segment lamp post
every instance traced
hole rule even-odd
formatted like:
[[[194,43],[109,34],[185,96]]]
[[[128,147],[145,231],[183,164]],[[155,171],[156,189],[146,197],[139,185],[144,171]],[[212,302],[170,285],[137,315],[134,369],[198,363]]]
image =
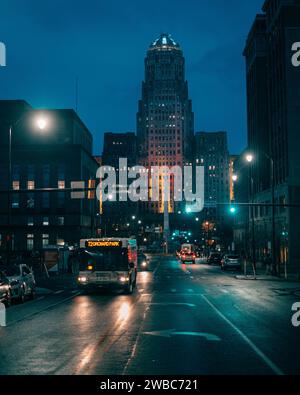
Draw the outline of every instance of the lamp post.
[[[253,162],[254,158],[252,154],[247,154],[246,156],[246,160],[250,166],[250,189],[251,203],[250,210],[251,226],[252,256],[252,262],[253,268],[254,278],[256,278],[256,255],[255,236],[255,232],[254,211],[254,190],[253,169]]]
[[[23,120],[24,116],[23,116],[16,121],[16,122],[9,125],[8,158],[8,222],[7,249],[7,262],[9,265],[11,260],[12,240],[12,234],[11,230],[12,220],[11,222],[12,216],[12,202],[11,195],[13,190],[12,189],[12,139],[13,129]],[[46,118],[42,117],[38,117],[36,120],[36,125],[40,131],[44,131],[46,128],[48,123]]]
[[[271,183],[271,189],[272,209],[272,256],[274,272],[275,275],[280,275],[280,271],[277,267],[276,244],[276,239],[275,218],[275,165],[273,157],[269,156],[264,151],[263,153],[265,156],[270,162]]]

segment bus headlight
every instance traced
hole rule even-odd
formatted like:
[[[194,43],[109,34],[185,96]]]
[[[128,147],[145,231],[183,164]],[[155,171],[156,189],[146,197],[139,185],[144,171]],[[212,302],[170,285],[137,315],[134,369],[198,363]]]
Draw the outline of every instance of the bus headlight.
[[[83,276],[79,276],[81,277],[78,277],[78,282],[82,283],[86,283],[87,281],[87,277]]]
[[[124,283],[129,281],[129,277],[121,276],[119,279],[120,282]]]

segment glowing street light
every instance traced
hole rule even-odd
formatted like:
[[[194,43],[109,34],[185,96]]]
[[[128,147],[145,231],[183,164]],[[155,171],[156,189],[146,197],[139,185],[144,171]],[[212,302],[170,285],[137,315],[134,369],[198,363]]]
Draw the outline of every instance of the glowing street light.
[[[236,182],[238,179],[238,177],[235,173],[232,177],[233,182]]]
[[[8,195],[8,229],[10,229],[11,223],[11,196],[12,174],[12,137],[14,128],[20,124],[24,118],[26,114],[25,114],[9,126],[8,133],[9,140],[8,155],[8,184],[9,188]],[[39,117],[38,118],[34,117],[33,121],[36,124],[40,131],[44,131],[48,127],[48,123],[46,119],[47,118]],[[7,236],[8,240],[7,258],[7,262],[10,263],[12,244],[11,246],[12,235],[10,230]]]
[[[36,121],[37,127],[42,131],[44,131],[47,127],[48,123],[47,119],[43,117],[39,117]]]
[[[247,154],[245,158],[248,163],[252,163],[254,159],[253,155],[251,154]]]

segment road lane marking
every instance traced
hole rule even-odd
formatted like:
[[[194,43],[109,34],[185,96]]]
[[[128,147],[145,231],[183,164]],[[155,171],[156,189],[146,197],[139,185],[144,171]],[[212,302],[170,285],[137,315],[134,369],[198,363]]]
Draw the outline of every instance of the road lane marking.
[[[249,339],[247,335],[246,335],[234,324],[209,300],[206,296],[202,294],[202,297],[217,314],[220,317],[239,334],[242,338],[250,347],[265,363],[276,375],[285,375],[283,371],[268,357]]]
[[[40,314],[46,311],[72,299],[81,294],[80,292],[77,292],[77,294],[75,294],[56,303],[52,304],[48,306],[43,309],[33,313],[31,313],[19,319],[9,322],[7,326],[11,326],[15,324],[30,318]]]
[[[60,294],[64,292],[64,290],[63,290],[59,290],[53,293],[57,295],[58,294]]]
[[[46,298],[44,297],[46,296],[42,296],[37,298],[36,297],[35,301],[38,301]]]
[[[171,289],[172,294],[173,293],[176,293],[177,290],[175,289]]]
[[[163,302],[161,303],[148,303],[149,305],[154,306],[183,306],[192,307],[196,307],[196,305],[195,304],[187,303],[181,303]]]
[[[123,369],[122,374],[122,375],[126,375],[127,372],[131,363],[136,355],[137,351],[137,347],[142,333],[142,327],[143,327],[150,310],[150,306],[149,303],[144,312],[142,320],[139,326],[138,332],[133,346],[131,352],[131,353]],[[153,295],[150,296],[153,297]]]
[[[192,289],[188,289],[187,292],[189,293],[193,293],[195,291]]]
[[[209,333],[201,332],[178,331],[174,329],[169,329],[171,330],[154,331],[148,332],[143,332],[144,336],[145,335],[160,337],[170,338],[173,336],[184,336],[201,337],[205,338],[208,341],[221,341],[221,339],[217,336],[213,334]]]

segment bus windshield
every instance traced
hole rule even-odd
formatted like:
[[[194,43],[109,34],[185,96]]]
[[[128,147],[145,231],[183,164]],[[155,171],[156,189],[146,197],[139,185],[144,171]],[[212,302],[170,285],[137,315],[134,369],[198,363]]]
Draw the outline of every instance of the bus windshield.
[[[79,271],[86,271],[88,266],[93,266],[93,271],[109,271],[128,270],[128,257],[126,248],[100,248],[96,251],[90,252],[86,250],[82,252],[79,256]]]

